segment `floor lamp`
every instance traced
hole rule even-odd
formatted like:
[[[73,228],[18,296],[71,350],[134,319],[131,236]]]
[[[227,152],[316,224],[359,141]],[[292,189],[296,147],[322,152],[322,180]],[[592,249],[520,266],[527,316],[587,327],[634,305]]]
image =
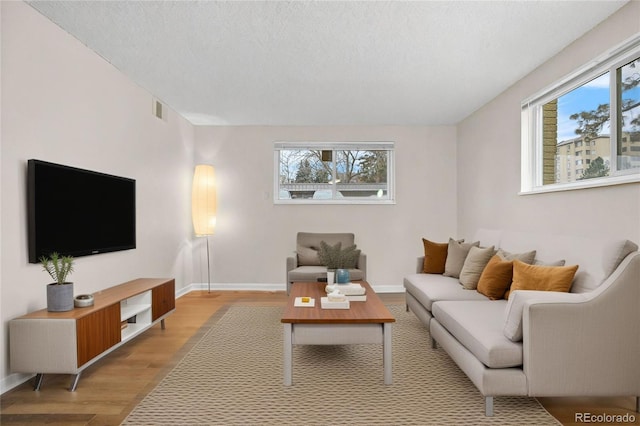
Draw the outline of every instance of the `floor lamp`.
[[[192,190],[192,217],[195,236],[206,236],[207,256],[208,288],[208,292],[210,292],[211,284],[210,275],[209,236],[213,235],[216,223],[216,207],[217,209],[215,172],[213,166],[209,165],[197,165],[194,174]]]

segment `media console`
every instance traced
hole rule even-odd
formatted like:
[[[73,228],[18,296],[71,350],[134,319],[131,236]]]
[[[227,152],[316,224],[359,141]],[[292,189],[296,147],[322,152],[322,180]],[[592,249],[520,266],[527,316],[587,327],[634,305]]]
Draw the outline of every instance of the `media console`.
[[[10,364],[12,372],[35,373],[36,378],[34,389],[39,391],[44,373],[74,374],[69,391],[75,391],[82,371],[107,354],[159,322],[164,330],[164,319],[175,310],[175,279],[140,278],[94,293],[94,305],[90,307],[76,308],[66,312],[49,312],[45,309],[27,314],[10,321]]]

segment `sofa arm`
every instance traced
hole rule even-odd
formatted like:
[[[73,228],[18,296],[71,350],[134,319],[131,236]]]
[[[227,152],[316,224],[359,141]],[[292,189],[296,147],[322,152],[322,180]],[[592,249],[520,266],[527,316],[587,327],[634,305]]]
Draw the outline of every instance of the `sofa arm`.
[[[361,270],[363,273],[363,280],[367,281],[366,280],[367,262],[366,254],[365,254],[361,252],[359,258],[358,257],[357,269]]]
[[[527,290],[515,290],[510,295],[505,311],[505,323],[503,328],[503,332],[506,337],[515,342],[523,341],[523,313],[526,307],[528,310],[531,305],[539,303],[557,303],[564,302],[575,303],[585,301],[586,296],[583,294],[576,294],[561,292]]]
[[[564,300],[531,300],[526,303],[523,310],[523,368],[527,378],[530,396],[640,396],[640,364],[637,357],[640,352],[640,312],[637,305],[640,298],[640,287],[638,280],[640,273],[640,254],[636,253],[627,257],[613,274],[599,288],[572,301]]]
[[[297,260],[297,255],[293,255],[295,256],[287,257],[286,260],[286,270],[288,276],[288,272],[298,267]]]

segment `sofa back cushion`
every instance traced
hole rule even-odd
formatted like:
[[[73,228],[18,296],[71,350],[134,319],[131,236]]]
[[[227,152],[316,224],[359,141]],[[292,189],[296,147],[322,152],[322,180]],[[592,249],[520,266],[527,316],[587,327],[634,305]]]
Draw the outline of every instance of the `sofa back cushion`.
[[[582,293],[589,292],[598,287],[611,273],[604,271],[602,266],[605,252],[611,251],[611,245],[615,247],[623,244],[624,240],[611,243],[611,239],[588,236],[564,235],[556,235],[539,232],[525,232],[505,231],[502,235],[500,247],[506,250],[515,252],[520,251],[536,250],[536,260],[541,260],[549,265],[564,259],[567,265],[579,265],[579,269],[575,275],[571,289],[571,293]]]
[[[626,257],[633,252],[638,250],[638,245],[628,240],[615,240],[607,243],[603,249],[602,265],[603,267],[604,279],[607,279],[617,268]]]

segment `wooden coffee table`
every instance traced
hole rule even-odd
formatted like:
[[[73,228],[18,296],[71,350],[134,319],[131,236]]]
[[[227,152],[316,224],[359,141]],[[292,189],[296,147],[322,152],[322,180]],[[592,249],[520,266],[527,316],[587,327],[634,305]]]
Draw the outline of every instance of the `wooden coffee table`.
[[[293,345],[335,345],[358,344],[383,344],[383,360],[384,384],[392,384],[392,324],[395,319],[366,281],[358,281],[366,290],[367,300],[363,302],[350,302],[350,309],[321,309],[321,297],[327,296],[325,290],[326,283],[317,282],[305,283],[298,282],[293,284],[287,304],[281,320],[284,326],[284,385],[288,386],[292,384],[293,356]],[[309,296],[315,299],[315,307],[294,307],[295,297]]]

